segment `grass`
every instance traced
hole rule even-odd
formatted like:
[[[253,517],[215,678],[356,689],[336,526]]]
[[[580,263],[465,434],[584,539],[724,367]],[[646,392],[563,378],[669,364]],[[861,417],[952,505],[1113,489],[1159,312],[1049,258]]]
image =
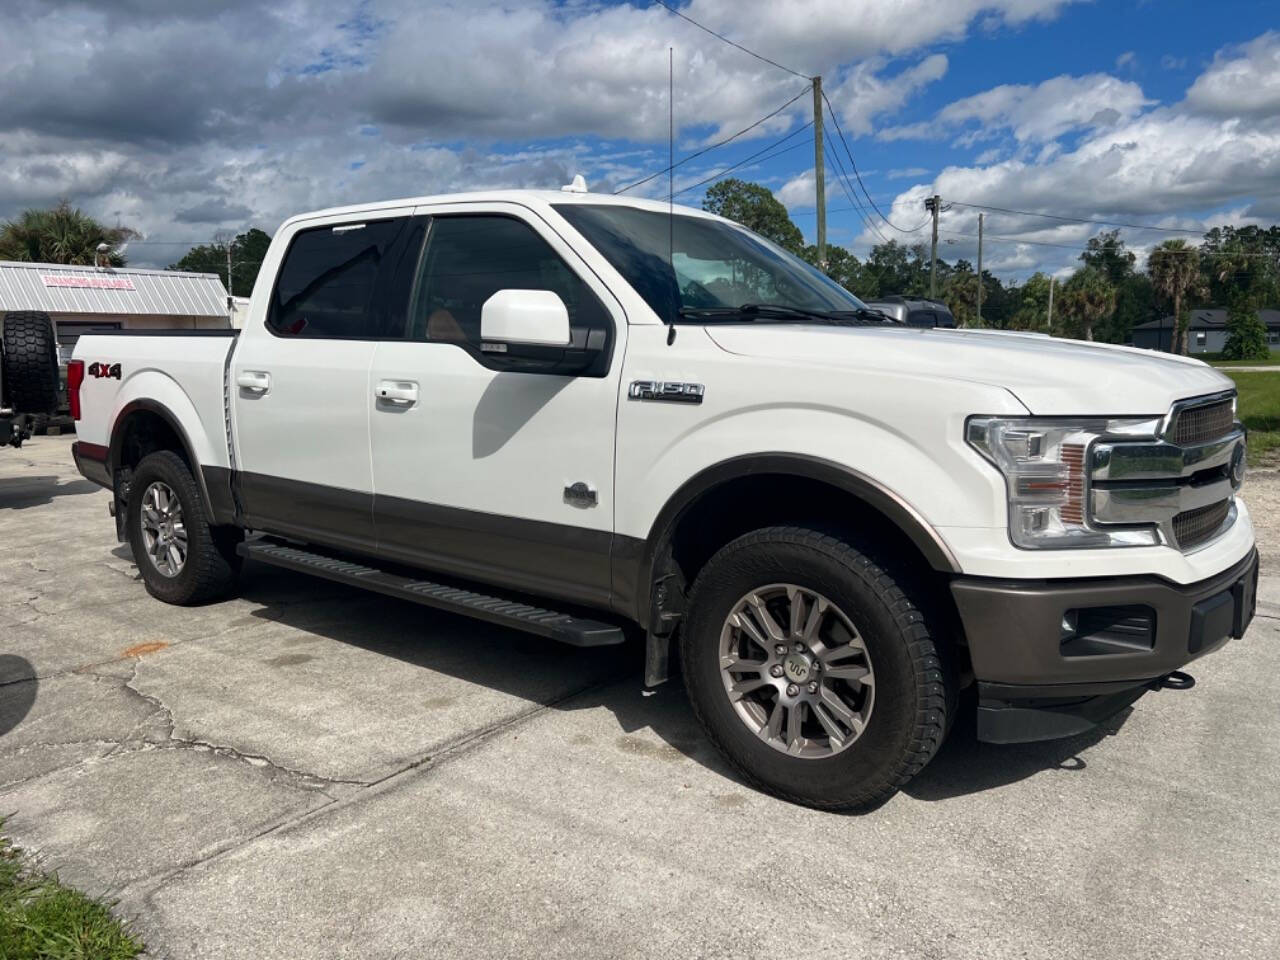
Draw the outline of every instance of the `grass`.
[[[1272,357],[1264,360],[1215,360],[1209,361],[1212,366],[1222,368],[1261,366],[1271,366],[1280,367],[1280,356],[1273,355]]]
[[[130,960],[141,952],[143,944],[124,929],[105,904],[61,885],[56,878],[34,871],[21,853],[0,835],[0,960]]]
[[[1238,415],[1249,431],[1249,466],[1280,466],[1280,371],[1274,372],[1242,372],[1229,374],[1236,384],[1238,391]]]

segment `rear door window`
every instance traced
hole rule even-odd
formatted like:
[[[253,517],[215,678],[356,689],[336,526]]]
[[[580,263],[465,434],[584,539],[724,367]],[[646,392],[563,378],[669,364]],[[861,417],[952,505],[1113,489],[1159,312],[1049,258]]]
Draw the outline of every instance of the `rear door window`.
[[[267,319],[267,327],[278,336],[331,339],[377,339],[404,335],[404,303],[397,312],[386,290],[401,259],[405,238],[412,233],[409,217],[395,219],[362,221],[303,230],[294,236],[278,274]]]

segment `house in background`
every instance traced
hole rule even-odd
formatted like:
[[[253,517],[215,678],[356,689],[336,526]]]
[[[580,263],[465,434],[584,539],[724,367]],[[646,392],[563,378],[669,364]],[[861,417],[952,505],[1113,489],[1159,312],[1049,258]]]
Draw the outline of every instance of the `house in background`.
[[[1221,308],[1206,308],[1191,311],[1191,319],[1188,331],[1188,353],[1193,354],[1222,352],[1226,345],[1228,310]],[[1133,346],[1170,352],[1176,331],[1176,319],[1170,315],[1159,319],[1135,326],[1132,333]],[[1280,352],[1280,309],[1264,309],[1259,311],[1259,316],[1266,328],[1268,345],[1272,352]]]

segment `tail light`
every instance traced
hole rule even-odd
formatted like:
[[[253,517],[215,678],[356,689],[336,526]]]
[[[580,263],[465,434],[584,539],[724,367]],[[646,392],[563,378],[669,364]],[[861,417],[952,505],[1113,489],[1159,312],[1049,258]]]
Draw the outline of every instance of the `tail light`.
[[[81,418],[81,406],[80,389],[84,380],[85,370],[84,361],[73,359],[68,362],[67,371],[67,386],[70,412],[73,419],[78,422]]]

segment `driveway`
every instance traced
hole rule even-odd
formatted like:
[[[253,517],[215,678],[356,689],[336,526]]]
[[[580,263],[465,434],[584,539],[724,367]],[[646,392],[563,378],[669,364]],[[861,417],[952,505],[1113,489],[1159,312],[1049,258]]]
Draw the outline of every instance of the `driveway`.
[[[1261,614],[1245,638],[1194,666],[1195,690],[1152,693],[1102,731],[1073,740],[1013,747],[979,746],[963,721],[925,774],[876,812],[858,817],[818,813],[767,798],[737,782],[702,739],[677,684],[645,694],[639,649],[577,650],[279,570],[249,566],[239,599],[197,609],[168,608],[147,596],[106,512],[108,496],[73,472],[67,438],[49,437],[0,453],[0,801],[8,834],[74,885],[115,899],[158,957],[242,958],[815,956],[906,957],[1273,957],[1280,954],[1280,717],[1274,685],[1280,670],[1280,577],[1263,576]],[[1262,533],[1266,556],[1280,554],[1280,517]],[[1249,484],[1276,502],[1277,475],[1253,474]]]

